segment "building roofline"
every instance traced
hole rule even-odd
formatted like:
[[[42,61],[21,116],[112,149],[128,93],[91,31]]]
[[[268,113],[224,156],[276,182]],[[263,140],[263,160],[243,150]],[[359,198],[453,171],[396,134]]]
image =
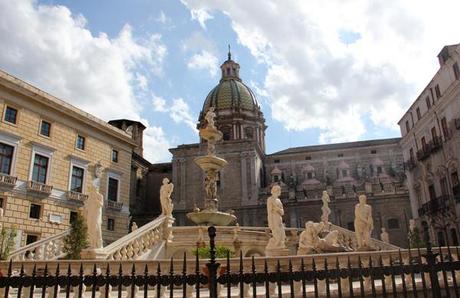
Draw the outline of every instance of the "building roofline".
[[[317,145],[306,146],[294,147],[283,150],[267,155],[267,157],[280,155],[295,154],[307,152],[311,152],[324,151],[355,148],[362,147],[374,146],[394,144],[399,144],[401,138],[399,137],[397,138],[379,139],[350,142],[329,144]]]
[[[69,103],[62,100],[42,90],[0,69],[0,84],[11,90],[22,94],[26,96],[30,99],[38,103],[45,105],[49,108],[65,114],[73,118],[97,129],[101,130],[110,135],[134,147],[138,145],[132,140],[130,135],[123,131],[113,126],[89,113],[82,110]]]
[[[436,76],[439,72],[441,70],[442,66],[440,66],[429,82],[428,82],[409,107],[404,113],[403,115],[397,123],[399,125],[400,125],[403,119],[408,113],[410,111],[411,111],[415,104],[420,98],[420,97],[427,89],[433,81]],[[441,50],[439,52],[437,56],[438,58],[445,48],[453,47],[457,47],[460,46],[460,42],[459,44],[447,45],[443,46]]]
[[[127,122],[131,124],[135,123],[137,124],[144,129],[147,127],[142,123],[142,122],[129,119],[123,118],[121,119],[113,119],[108,121],[108,123],[112,125],[113,124],[117,123],[118,122]]]

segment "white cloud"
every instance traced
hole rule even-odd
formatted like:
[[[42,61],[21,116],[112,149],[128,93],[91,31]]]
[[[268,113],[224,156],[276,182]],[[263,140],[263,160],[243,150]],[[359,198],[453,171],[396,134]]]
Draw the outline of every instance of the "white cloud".
[[[335,0],[287,1],[263,0],[249,1],[237,0],[233,1],[183,0],[191,12],[203,9],[210,14],[218,10],[228,15],[239,42],[250,50],[251,54],[267,66],[267,74],[260,89],[268,94],[267,100],[271,107],[273,118],[279,121],[288,129],[301,130],[312,128],[320,129],[320,142],[344,141],[359,139],[366,133],[364,118],[370,119],[374,124],[397,131],[396,123],[410,104],[435,73],[437,66],[436,55],[445,44],[459,43],[458,28],[452,25],[460,8],[460,2],[455,0],[445,0],[438,2],[383,0],[372,1],[360,0],[349,1]],[[344,32],[350,35],[344,41]]]
[[[195,133],[197,132],[196,128],[196,124],[195,120],[197,118],[193,116],[189,105],[185,102],[183,98],[179,98],[173,99],[169,105],[165,99],[159,96],[153,95],[152,103],[155,111],[160,112],[167,113],[175,123],[183,123],[192,129]]]
[[[206,21],[207,21],[214,18],[208,11],[208,9],[204,7],[200,7],[202,8],[194,8],[190,9],[191,17],[192,20],[195,20],[199,22],[200,26],[204,29],[206,29]],[[186,2],[182,0],[181,0],[184,4]]]
[[[152,97],[153,97],[152,102],[153,106],[155,111],[161,112],[165,112],[167,111],[166,106],[166,100],[163,98],[159,96],[157,96],[153,94]]]
[[[216,56],[209,52],[205,50],[202,50],[201,52],[193,55],[189,60],[187,64],[187,67],[192,70],[204,70],[208,71],[211,76],[214,77],[217,75],[217,70],[219,69],[218,64],[218,60]]]
[[[143,39],[135,38],[129,25],[125,25],[116,37],[111,38],[104,33],[94,36],[86,27],[86,20],[82,15],[74,16],[66,6],[36,4],[34,0],[24,0],[8,1],[0,0],[0,43],[2,47],[0,54],[0,67],[5,70],[103,119],[123,118],[140,119],[141,105],[136,99],[137,92],[147,89],[149,77],[163,75],[163,61],[167,51],[159,34],[153,34]],[[161,139],[160,127],[147,128],[152,137],[147,136],[147,141],[158,145],[153,149],[146,145],[148,156],[155,156],[151,153],[162,156],[169,151],[166,142]]]
[[[170,159],[171,157],[168,149],[172,147],[172,145],[166,136],[162,128],[158,126],[148,126],[144,131],[144,154],[146,159],[153,163],[158,162],[163,162]]]
[[[194,131],[196,132],[196,126],[195,117],[193,117],[191,113],[190,108],[186,102],[181,98],[177,98],[179,99],[173,99],[173,103],[170,109],[170,114],[172,119],[177,123],[184,123],[188,126]]]

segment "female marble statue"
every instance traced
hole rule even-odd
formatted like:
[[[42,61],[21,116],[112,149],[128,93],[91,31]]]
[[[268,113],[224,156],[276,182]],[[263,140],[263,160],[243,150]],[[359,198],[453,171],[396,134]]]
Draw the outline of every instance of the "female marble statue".
[[[102,210],[104,202],[103,201],[103,196],[97,190],[93,185],[90,185],[88,198],[85,202],[84,207],[84,211],[88,232],[89,248],[96,249],[103,247],[102,234],[101,225],[102,227]]]
[[[382,226],[381,231],[380,237],[382,241],[386,243],[390,243],[389,236],[389,235],[385,228],[383,227]]]
[[[328,223],[328,219],[331,212],[331,211],[328,205],[330,201],[330,198],[327,191],[323,191],[322,198],[323,205],[321,209],[322,210],[321,221],[325,223]]]
[[[172,217],[173,205],[171,197],[170,197],[173,191],[174,187],[173,183],[169,183],[169,179],[168,178],[164,178],[162,182],[163,183],[160,189],[160,199],[162,210],[162,215],[166,215],[167,216]]]
[[[373,229],[373,225],[372,210],[371,206],[366,203],[367,197],[364,195],[359,195],[359,203],[355,207],[355,219],[354,224],[356,236],[357,240],[358,248],[370,248],[370,243],[371,233]]]
[[[214,111],[214,107],[210,107],[205,115],[205,119],[207,122],[207,128],[212,128],[216,129],[214,117],[215,119],[216,115]]]
[[[282,216],[284,215],[284,211],[282,203],[279,197],[281,194],[281,187],[278,185],[274,185],[271,189],[271,195],[267,201],[267,206],[268,226],[273,234],[268,243],[267,248],[285,248],[285,242],[286,238]]]

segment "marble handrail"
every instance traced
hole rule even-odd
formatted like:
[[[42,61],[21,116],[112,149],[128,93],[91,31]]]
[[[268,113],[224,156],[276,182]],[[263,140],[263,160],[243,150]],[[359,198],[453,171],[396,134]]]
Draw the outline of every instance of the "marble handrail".
[[[55,260],[64,256],[66,254],[63,252],[64,242],[64,237],[70,234],[70,229],[65,231],[49,237],[45,238],[22,247],[14,251],[8,256],[8,260],[18,261],[29,260]]]
[[[112,260],[126,260],[130,259],[135,260],[150,249],[165,240],[165,224],[168,224],[170,218],[165,216],[159,216],[159,217],[135,230],[123,237],[122,237],[104,248],[98,250],[98,255],[105,259]]]

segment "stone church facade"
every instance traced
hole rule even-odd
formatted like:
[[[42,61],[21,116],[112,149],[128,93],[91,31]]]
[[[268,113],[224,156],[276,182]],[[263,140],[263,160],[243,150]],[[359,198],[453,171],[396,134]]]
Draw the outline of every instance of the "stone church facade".
[[[266,226],[266,201],[272,184],[277,183],[282,186],[282,198],[285,208],[285,224],[289,227],[303,227],[307,220],[319,221],[321,210],[321,192],[326,189],[331,197],[331,212],[330,221],[346,228],[353,229],[354,206],[357,202],[357,195],[364,193],[368,195],[369,201],[373,208],[374,222],[374,237],[379,238],[381,227],[385,227],[390,235],[390,241],[396,245],[407,246],[408,220],[412,217],[407,189],[404,182],[404,165],[399,138],[291,148],[271,154],[265,153],[265,132],[267,128],[263,114],[253,92],[244,84],[239,75],[240,65],[232,60],[229,52],[228,60],[221,65],[222,77],[218,85],[211,90],[206,98],[198,120],[197,128],[205,125],[204,115],[210,106],[215,108],[217,126],[223,132],[224,140],[216,146],[217,155],[226,159],[229,165],[219,173],[218,192],[220,210],[234,212],[240,225],[255,226]],[[162,170],[156,174],[171,177],[175,187],[173,197],[177,225],[188,225],[192,224],[186,217],[186,213],[203,206],[204,192],[204,175],[194,161],[196,157],[206,154],[206,144],[201,139],[199,143],[183,145],[170,149],[173,156],[171,164],[163,164],[158,167],[153,166],[151,171],[156,172]]]

